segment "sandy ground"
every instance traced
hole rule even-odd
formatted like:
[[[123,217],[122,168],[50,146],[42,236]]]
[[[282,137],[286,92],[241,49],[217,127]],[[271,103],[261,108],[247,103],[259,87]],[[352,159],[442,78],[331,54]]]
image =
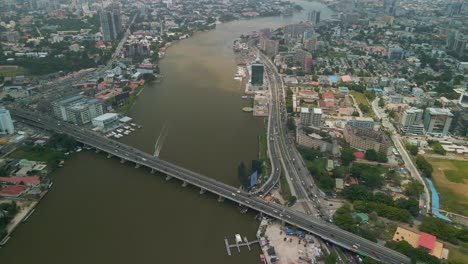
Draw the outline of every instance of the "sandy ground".
[[[276,255],[279,259],[276,263],[279,264],[290,264],[309,263],[303,259],[313,259],[321,253],[321,249],[317,247],[317,243],[308,243],[302,238],[299,245],[299,238],[296,236],[286,236],[284,232],[280,235],[280,232],[283,228],[280,224],[276,223],[271,223],[266,230],[265,235],[269,240],[271,246],[275,247]],[[284,238],[287,238],[287,241],[284,241]]]
[[[19,205],[21,209],[20,210],[8,225],[7,228],[7,232],[10,233],[11,233],[29,212],[36,206],[37,202],[16,201],[18,205]]]

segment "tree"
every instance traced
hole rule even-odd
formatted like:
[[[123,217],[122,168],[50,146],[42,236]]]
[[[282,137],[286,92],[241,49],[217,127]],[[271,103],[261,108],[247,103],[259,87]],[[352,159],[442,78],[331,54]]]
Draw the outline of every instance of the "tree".
[[[379,107],[381,107],[381,108],[385,106],[385,103],[383,98],[381,96],[378,103]]]
[[[291,117],[289,117],[287,121],[287,125],[288,129],[292,131],[296,131],[296,125],[294,119]]]
[[[145,73],[143,74],[142,74],[141,78],[145,80],[147,82],[152,82],[156,80],[156,76],[155,78],[154,74],[149,73]]]
[[[351,213],[351,208],[349,204],[345,203],[339,208],[337,210],[334,217],[334,223],[339,227],[345,230],[352,232],[356,231],[356,227],[354,221],[354,219]]]
[[[342,149],[341,154],[341,161],[344,166],[346,166],[348,165],[356,159],[353,153],[354,152],[352,148],[346,147]]]
[[[430,177],[432,176],[433,168],[431,164],[422,156],[421,155],[417,155],[416,160],[416,164],[419,170],[422,172],[423,176],[431,178]]]
[[[417,181],[413,179],[412,181],[405,186],[405,194],[409,196],[418,198],[423,192],[424,190],[424,185],[418,181]]]
[[[333,170],[333,176],[336,178],[343,178],[344,175],[347,171],[347,167],[341,166],[336,166]]]
[[[460,230],[445,221],[432,217],[427,216],[423,220],[419,228],[422,231],[436,236],[440,238],[448,241],[457,243],[456,239],[459,235]]]
[[[419,149],[417,145],[409,144],[411,143],[406,143],[405,146],[408,151],[409,151],[411,155],[416,156],[418,153]]]
[[[364,91],[364,93],[365,97],[371,101],[375,99],[376,98],[376,94],[375,91],[366,91],[368,90]]]
[[[368,149],[365,153],[365,159],[372,161],[376,161],[377,159],[377,152],[373,149]]]
[[[404,198],[400,198],[395,201],[395,207],[408,210],[411,214],[411,215],[416,216],[419,214],[419,201],[413,198],[406,199]]]
[[[337,254],[335,252],[331,252],[325,259],[325,264],[333,264],[337,263]]]

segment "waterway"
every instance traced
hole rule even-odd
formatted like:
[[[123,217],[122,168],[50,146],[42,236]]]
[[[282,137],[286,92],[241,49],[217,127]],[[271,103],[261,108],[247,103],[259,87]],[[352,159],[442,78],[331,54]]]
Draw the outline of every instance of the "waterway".
[[[224,236],[233,241],[236,233],[254,239],[258,223],[254,219],[255,213],[240,214],[237,205],[229,202],[218,203],[215,196],[210,194],[200,195],[198,189],[190,186],[183,188],[178,180],[165,181],[162,175],[149,173],[145,168],[136,169],[130,164],[121,164],[115,159],[107,159],[105,155],[84,151],[68,159],[65,167],[55,172],[53,189],[40,204],[33,215],[17,229],[12,238],[0,251],[0,263],[81,263],[258,263],[259,247],[250,252],[245,249],[228,258],[224,244]],[[238,81],[233,79],[236,69],[231,43],[241,34],[267,27],[275,28],[285,24],[305,20],[306,11],[293,17],[277,17],[233,22],[217,26],[216,30],[199,33],[170,47],[160,66],[165,79],[147,88],[142,92],[130,114],[134,121],[144,127],[122,141],[153,153],[154,144],[163,126],[168,127],[168,135],[159,157],[235,186],[239,186],[236,169],[240,161],[248,163],[257,156],[257,138],[262,129],[263,119],[258,119],[240,110],[249,103],[241,98],[242,92]],[[307,7],[322,10],[322,18],[329,17],[330,11],[320,3],[298,2]]]

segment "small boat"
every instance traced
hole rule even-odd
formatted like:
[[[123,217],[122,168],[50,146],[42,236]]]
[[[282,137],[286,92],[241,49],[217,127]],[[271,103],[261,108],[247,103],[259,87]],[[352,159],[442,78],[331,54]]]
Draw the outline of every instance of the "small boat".
[[[252,112],[253,110],[253,108],[251,107],[246,107],[242,108],[242,111],[247,112]]]
[[[77,152],[81,152],[82,150],[83,149],[79,148],[75,151]]]

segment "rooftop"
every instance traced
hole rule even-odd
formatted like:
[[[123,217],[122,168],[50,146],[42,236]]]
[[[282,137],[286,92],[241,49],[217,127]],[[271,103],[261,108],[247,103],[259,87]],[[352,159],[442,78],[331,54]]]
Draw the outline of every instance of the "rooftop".
[[[15,196],[20,194],[28,188],[27,186],[23,185],[8,185],[0,191],[0,195],[4,195]]]
[[[310,111],[309,112],[310,109],[306,107],[301,107],[301,113],[309,113]]]
[[[322,109],[320,108],[314,108],[313,110],[314,114],[322,114]]]
[[[430,114],[435,115],[442,115],[453,116],[453,115],[450,111],[449,109],[441,108],[427,108],[426,111],[428,111]]]
[[[114,118],[119,115],[116,113],[106,113],[104,114],[96,117],[92,120],[99,121],[103,121],[107,120],[111,118]]]
[[[430,234],[423,232],[422,233],[421,231],[419,240],[418,245],[427,249],[431,250],[434,248],[436,240],[436,237]]]

